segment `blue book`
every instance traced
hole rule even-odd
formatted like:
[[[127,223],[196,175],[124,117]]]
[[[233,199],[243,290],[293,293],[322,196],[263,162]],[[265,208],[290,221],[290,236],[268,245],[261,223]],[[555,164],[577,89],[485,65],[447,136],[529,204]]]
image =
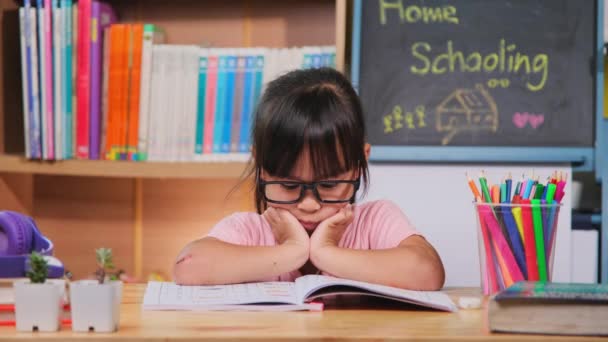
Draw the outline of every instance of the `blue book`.
[[[230,152],[238,152],[240,137],[240,133],[242,122],[243,91],[243,87],[245,70],[246,58],[242,52],[240,52],[237,57],[237,65],[235,75],[235,80],[233,100],[233,111],[230,145]]]
[[[323,66],[322,61],[322,55],[320,51],[316,51],[312,56],[312,68],[319,68]]]
[[[329,51],[323,50],[321,54],[321,66],[326,67],[330,67],[331,65],[331,54]]]
[[[263,86],[263,74],[265,63],[264,55],[257,55],[255,60],[254,79],[253,105],[254,110],[257,105],[260,98]]]
[[[218,58],[217,83],[216,92],[215,114],[214,119],[213,144],[212,153],[221,153],[221,145],[223,141],[224,108],[226,84],[226,70],[227,56],[220,55]]]
[[[38,74],[34,76],[39,78],[39,97],[38,101],[40,110],[40,125],[41,155],[42,159],[49,159],[48,133],[47,116],[47,105],[46,96],[52,96],[52,94],[47,94],[46,83],[46,77],[48,77],[49,73],[46,69],[45,57],[46,49],[49,43],[46,41],[44,29],[44,24],[45,20],[44,15],[44,0],[37,0],[38,42],[38,62],[39,67]]]
[[[62,70],[64,74],[63,90],[63,102],[62,107],[64,111],[64,158],[66,159],[70,159],[74,157],[73,145],[73,135],[74,129],[73,124],[72,91],[73,93],[72,84],[73,72],[72,67],[73,43],[72,0],[62,0],[61,6],[63,13],[63,32],[64,38],[62,41],[64,45],[63,48],[64,49]]]
[[[197,110],[197,114],[195,136],[195,154],[203,154],[203,148],[204,128],[205,114],[206,96],[207,78],[208,58],[205,54],[199,57],[199,68],[198,89]]]
[[[237,64],[237,58],[234,54],[226,57],[225,85],[224,100],[224,111],[222,140],[220,149],[222,153],[226,153],[230,152],[230,146],[233,112],[233,100],[235,89],[235,80]]]
[[[250,129],[253,113],[253,98],[254,78],[255,56],[246,56],[243,86],[243,91],[241,113],[241,124],[240,128],[238,152],[249,152],[250,138]]]
[[[38,108],[39,104],[37,91],[38,87],[33,84],[38,82],[36,72],[37,68],[34,64],[36,59],[33,54],[36,49],[32,40],[36,34],[33,30],[36,18],[35,11],[31,6],[30,0],[24,0],[24,23],[25,61],[27,89],[27,114],[28,118],[27,122],[28,124],[27,131],[29,142],[29,151],[27,151],[30,158],[38,159],[42,157],[40,135],[40,116]]]

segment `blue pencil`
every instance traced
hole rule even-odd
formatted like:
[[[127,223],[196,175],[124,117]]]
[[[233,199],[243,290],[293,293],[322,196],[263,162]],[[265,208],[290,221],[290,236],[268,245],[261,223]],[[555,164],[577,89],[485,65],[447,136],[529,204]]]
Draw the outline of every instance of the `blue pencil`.
[[[507,203],[511,203],[511,189],[512,183],[511,174],[509,174],[509,175],[505,182],[506,182],[506,199]]]
[[[523,198],[525,199],[529,199],[530,194],[532,189],[533,184],[534,186],[534,181],[531,179],[529,179],[526,184],[526,187],[524,191],[524,195]]]

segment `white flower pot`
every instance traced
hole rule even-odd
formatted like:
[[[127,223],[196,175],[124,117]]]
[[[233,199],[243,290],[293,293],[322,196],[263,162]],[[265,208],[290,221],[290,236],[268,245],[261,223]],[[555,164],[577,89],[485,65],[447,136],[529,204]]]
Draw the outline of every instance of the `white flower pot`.
[[[95,280],[84,280],[70,283],[70,296],[72,320],[72,327],[73,331],[84,332],[92,331],[99,332],[113,332],[118,329],[120,316],[120,306],[122,299],[122,288],[123,286],[121,281],[112,281],[100,284]]]
[[[59,330],[60,324],[60,320],[64,302],[65,288],[65,281],[56,279],[47,279],[45,283],[40,284],[32,283],[28,280],[20,280],[14,282],[16,329],[19,331],[55,331]]]

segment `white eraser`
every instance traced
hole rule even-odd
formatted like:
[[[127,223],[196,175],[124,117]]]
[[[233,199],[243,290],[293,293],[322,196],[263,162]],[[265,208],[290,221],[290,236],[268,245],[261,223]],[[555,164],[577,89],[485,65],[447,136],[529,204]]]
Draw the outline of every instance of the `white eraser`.
[[[479,309],[481,306],[481,299],[478,297],[460,297],[458,300],[458,306],[462,309]]]

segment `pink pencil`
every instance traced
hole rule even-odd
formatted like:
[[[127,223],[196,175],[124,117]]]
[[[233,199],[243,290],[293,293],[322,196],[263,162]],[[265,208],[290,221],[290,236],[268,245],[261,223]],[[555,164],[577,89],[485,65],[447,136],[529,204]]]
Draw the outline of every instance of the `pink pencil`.
[[[486,266],[485,282],[483,282],[484,294],[494,293],[498,291],[498,286],[496,282],[496,272],[494,267],[494,263],[491,252],[491,245],[489,237],[489,233],[484,220],[480,212],[478,212],[479,219],[483,241],[484,248],[485,252]],[[477,203],[482,203],[481,198],[477,198]],[[478,211],[483,209],[482,207],[478,207]]]

